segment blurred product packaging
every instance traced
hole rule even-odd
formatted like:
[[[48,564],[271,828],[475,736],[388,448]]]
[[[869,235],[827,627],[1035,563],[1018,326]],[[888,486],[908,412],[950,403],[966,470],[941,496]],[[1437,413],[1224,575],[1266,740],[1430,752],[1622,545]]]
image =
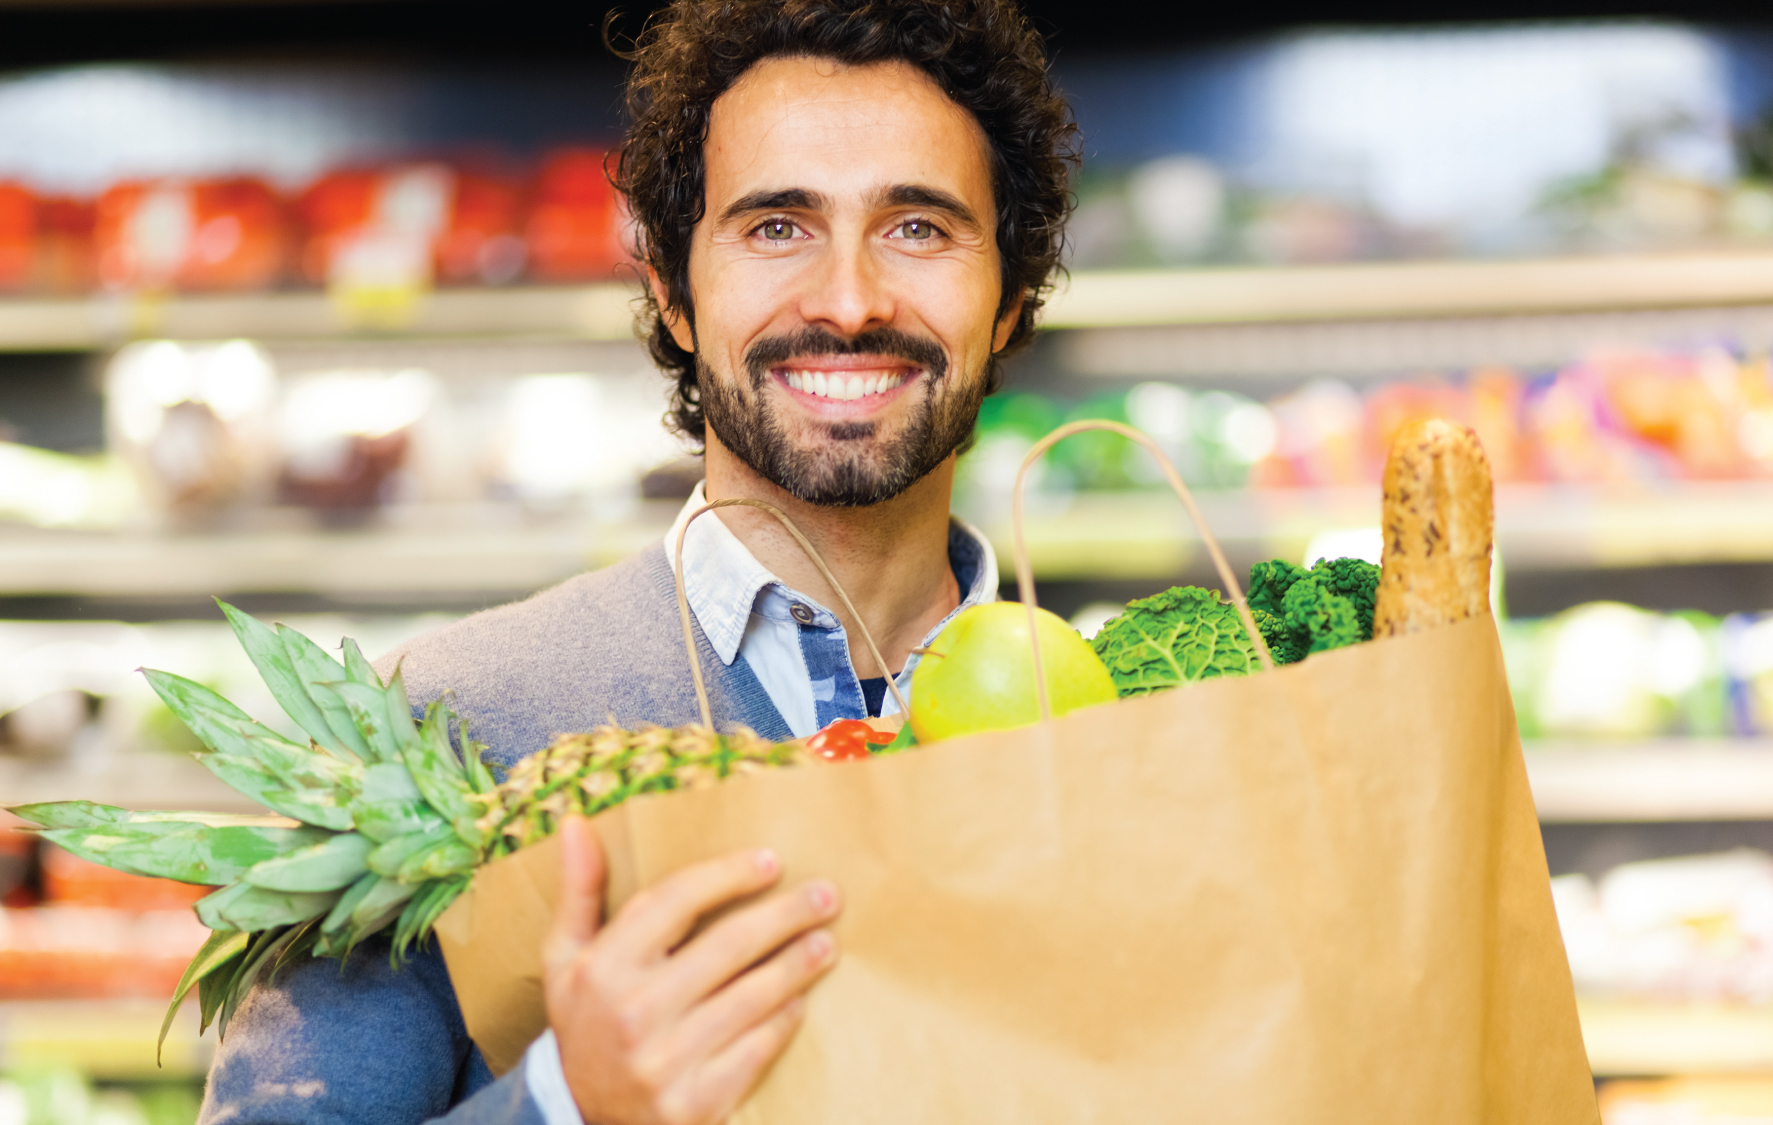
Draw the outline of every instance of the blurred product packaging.
[[[260,348],[246,340],[214,344],[185,344],[157,341],[128,345],[112,361],[106,375],[106,428],[110,451],[131,470],[145,499],[159,512],[180,519],[204,519],[235,503],[264,500],[277,468],[271,421],[277,381],[269,359]]]
[[[658,424],[662,406],[658,375],[644,372],[627,375],[543,374],[514,378],[499,393],[497,429],[490,435],[488,467],[490,492],[543,510],[581,501],[626,503],[639,497],[641,480],[648,471],[682,456],[684,448]]]
[[[237,177],[227,179],[126,181],[107,189],[97,200],[94,242],[99,280],[106,288],[118,290],[251,290],[271,287],[283,278],[288,259],[289,233],[283,201],[272,188],[257,178]]]
[[[525,267],[525,246],[520,236],[521,192],[511,179],[436,162],[338,170],[324,175],[305,190],[294,204],[304,229],[300,271],[307,281],[325,285],[348,302],[372,305],[379,301],[401,302],[437,283],[505,284],[520,278]]]
[[[547,155],[537,174],[526,229],[531,277],[542,282],[613,281],[617,267],[631,258],[627,241],[630,222],[623,199],[611,186],[606,168],[607,152],[598,149],[566,148]]]
[[[1758,850],[1744,848],[1724,853],[1642,861],[1619,865],[1594,882],[1582,873],[1552,879],[1553,895],[1576,986],[1580,995],[1688,1001],[1773,1002],[1773,858]]]
[[[425,425],[440,397],[436,380],[424,370],[408,369],[399,371],[347,370],[309,374],[284,380],[284,392],[276,408],[276,433],[279,456],[279,497],[286,502],[331,513],[365,512],[397,498],[416,498],[402,471],[425,456],[428,436]]]
[[[1659,614],[1618,603],[1602,602],[1582,605],[1545,620],[1513,620],[1502,623],[1505,656],[1522,734],[1530,738],[1642,738],[1662,735],[1721,736],[1736,732],[1728,701],[1729,683],[1718,620],[1699,613]]]

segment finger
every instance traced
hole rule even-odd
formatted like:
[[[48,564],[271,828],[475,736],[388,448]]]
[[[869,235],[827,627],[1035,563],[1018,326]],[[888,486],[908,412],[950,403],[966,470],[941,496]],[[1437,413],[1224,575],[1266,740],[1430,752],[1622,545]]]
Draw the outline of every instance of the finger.
[[[789,1001],[807,991],[837,963],[837,947],[829,930],[815,930],[777,952],[773,957],[744,974],[699,1005],[667,1032],[658,1048],[667,1072],[689,1069],[723,1051]]]
[[[793,891],[776,895],[728,915],[692,940],[668,960],[666,969],[649,982],[640,1001],[654,1018],[665,1022],[678,1016],[799,935],[836,917],[840,906],[836,888],[825,880],[815,880]]]
[[[544,961],[552,969],[570,961],[597,933],[607,871],[607,865],[601,843],[585,817],[569,815],[561,825],[561,878],[554,919],[545,944]]]
[[[781,864],[771,849],[744,850],[685,868],[631,899],[603,931],[599,941],[616,959],[644,965],[656,963],[684,939],[702,915],[732,900],[766,889],[780,878]]]
[[[780,1055],[804,1020],[805,1000],[797,995],[789,1000],[766,1019],[746,1032],[684,1081],[665,1093],[667,1120],[724,1120],[752,1090],[763,1071]]]

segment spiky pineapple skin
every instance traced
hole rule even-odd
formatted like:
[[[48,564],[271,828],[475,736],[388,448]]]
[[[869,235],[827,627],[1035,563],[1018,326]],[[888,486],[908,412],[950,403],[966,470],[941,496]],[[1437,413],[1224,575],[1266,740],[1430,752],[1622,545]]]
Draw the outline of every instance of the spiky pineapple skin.
[[[489,844],[487,859],[493,859],[538,842],[555,831],[568,815],[594,815],[641,794],[707,786],[733,775],[804,764],[813,760],[799,742],[774,744],[742,726],[725,735],[697,724],[671,728],[647,724],[630,731],[608,724],[587,733],[562,735],[544,749],[519,761],[490,795],[490,806],[478,824]]]

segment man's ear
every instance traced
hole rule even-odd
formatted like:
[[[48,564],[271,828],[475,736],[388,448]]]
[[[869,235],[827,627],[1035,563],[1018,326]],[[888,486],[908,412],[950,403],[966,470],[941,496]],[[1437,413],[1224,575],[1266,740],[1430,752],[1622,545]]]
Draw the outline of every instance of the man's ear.
[[[659,310],[662,320],[673,339],[682,350],[693,354],[695,350],[694,334],[682,312],[670,306],[666,287],[651,264],[646,267],[646,280]]]
[[[994,353],[1004,350],[1019,320],[1024,303],[1024,294],[1018,293],[998,321],[994,330],[992,350]]]

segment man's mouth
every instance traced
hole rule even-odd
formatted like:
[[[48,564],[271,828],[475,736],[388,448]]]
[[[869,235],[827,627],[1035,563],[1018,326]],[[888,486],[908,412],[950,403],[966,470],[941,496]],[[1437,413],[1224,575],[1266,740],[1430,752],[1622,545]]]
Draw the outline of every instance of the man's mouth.
[[[790,388],[813,396],[837,400],[856,400],[889,392],[904,384],[911,375],[902,370],[849,373],[835,371],[790,369],[780,372]]]

